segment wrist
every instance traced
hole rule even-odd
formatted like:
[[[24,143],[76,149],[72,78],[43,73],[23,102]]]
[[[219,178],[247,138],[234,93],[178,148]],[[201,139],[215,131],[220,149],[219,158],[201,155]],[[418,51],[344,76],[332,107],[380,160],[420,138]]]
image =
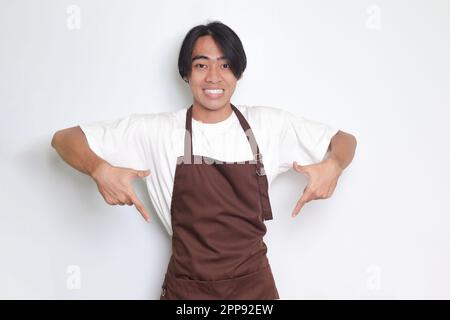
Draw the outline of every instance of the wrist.
[[[335,158],[331,156],[325,160],[333,164],[339,172],[340,173],[344,170],[343,166],[341,164],[338,159]]]
[[[97,177],[99,172],[104,166],[108,166],[110,164],[104,160],[100,158],[92,162],[92,163],[87,169],[88,174],[95,180]]]

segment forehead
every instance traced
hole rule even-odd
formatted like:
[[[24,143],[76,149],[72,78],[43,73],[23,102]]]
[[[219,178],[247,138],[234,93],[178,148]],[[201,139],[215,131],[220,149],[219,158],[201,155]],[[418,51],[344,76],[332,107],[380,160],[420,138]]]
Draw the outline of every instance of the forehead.
[[[209,36],[203,36],[198,38],[195,43],[194,46],[192,53],[192,59],[196,56],[204,56],[208,57],[212,59],[217,59],[223,55],[222,51],[218,45],[217,45],[212,37],[208,35]]]

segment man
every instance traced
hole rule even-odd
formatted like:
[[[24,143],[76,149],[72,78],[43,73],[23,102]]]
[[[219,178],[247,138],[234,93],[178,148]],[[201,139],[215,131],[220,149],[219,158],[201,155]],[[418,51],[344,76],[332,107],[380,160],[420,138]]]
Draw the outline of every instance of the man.
[[[218,21],[190,29],[181,47],[178,63],[180,75],[189,85],[193,95],[193,105],[177,111],[153,114],[134,114],[110,123],[96,122],[59,131],[53,136],[52,145],[66,162],[78,170],[92,177],[105,201],[112,205],[134,205],[146,221],[150,221],[150,215],[133,191],[132,179],[145,176],[150,197],[161,220],[172,238],[172,254],[162,288],[161,299],[279,299],[278,293],[266,254],[267,248],[262,239],[266,232],[265,221],[273,218],[267,189],[275,177],[291,168],[309,178],[309,182],[291,214],[294,218],[308,201],[330,197],[344,168],[351,162],[356,146],[356,137],[323,124],[303,118],[278,108],[235,106],[229,101],[246,67],[246,57],[240,38],[228,27]]]

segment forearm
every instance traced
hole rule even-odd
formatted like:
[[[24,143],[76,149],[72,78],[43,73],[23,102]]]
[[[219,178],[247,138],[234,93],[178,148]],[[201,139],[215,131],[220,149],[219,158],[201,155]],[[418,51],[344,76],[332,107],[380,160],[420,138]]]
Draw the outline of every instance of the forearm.
[[[343,131],[339,131],[332,139],[330,143],[328,156],[327,159],[334,159],[338,163],[343,171],[351,162],[354,156],[355,151],[357,143],[356,138],[352,135]]]
[[[100,165],[107,162],[103,159],[99,157],[90,149],[86,138],[83,132],[79,126],[69,128],[56,132],[53,137],[51,144],[64,161],[74,168],[83,173],[92,176],[95,171],[98,167]]]

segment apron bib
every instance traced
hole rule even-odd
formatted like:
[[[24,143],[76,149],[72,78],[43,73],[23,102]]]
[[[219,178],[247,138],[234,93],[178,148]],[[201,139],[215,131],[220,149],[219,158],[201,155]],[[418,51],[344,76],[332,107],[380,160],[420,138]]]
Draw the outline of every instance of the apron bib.
[[[240,111],[231,104],[252,149],[254,159],[241,162],[224,162],[192,153],[192,106],[187,110],[184,155],[177,158],[171,205],[171,219],[173,232],[172,241],[172,253],[162,287],[161,300],[172,299],[280,299],[266,254],[268,249],[262,239],[267,230],[264,221],[272,219],[272,213],[268,193],[268,183],[258,146],[250,126]]]

